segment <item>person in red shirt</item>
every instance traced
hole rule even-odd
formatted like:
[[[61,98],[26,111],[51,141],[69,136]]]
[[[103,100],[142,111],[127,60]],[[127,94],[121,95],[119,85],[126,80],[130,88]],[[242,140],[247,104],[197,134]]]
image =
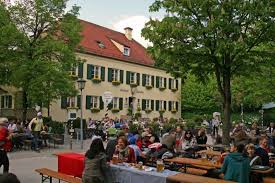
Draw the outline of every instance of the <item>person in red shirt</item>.
[[[6,118],[0,118],[0,168],[3,164],[3,171],[4,173],[8,173],[9,169],[9,160],[7,154],[7,152],[11,150],[12,145],[11,144],[9,132],[7,128],[8,119]]]

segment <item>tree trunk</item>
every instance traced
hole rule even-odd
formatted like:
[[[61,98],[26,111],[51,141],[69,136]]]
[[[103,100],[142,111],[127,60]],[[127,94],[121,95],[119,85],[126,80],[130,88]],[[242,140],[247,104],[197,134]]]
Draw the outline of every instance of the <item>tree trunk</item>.
[[[231,121],[231,82],[230,84],[231,77],[230,60],[225,57],[225,66],[223,76],[223,87],[224,91],[223,100],[224,121],[223,122],[223,134],[222,138],[223,144],[229,145],[228,144],[230,143],[230,139]]]
[[[49,118],[50,116],[50,102],[48,101],[47,110],[47,114]]]
[[[22,118],[24,122],[27,118],[27,110],[28,106],[27,101],[27,94],[25,90],[23,90],[23,99],[22,97],[23,101],[22,100],[23,106],[22,104],[23,107]]]

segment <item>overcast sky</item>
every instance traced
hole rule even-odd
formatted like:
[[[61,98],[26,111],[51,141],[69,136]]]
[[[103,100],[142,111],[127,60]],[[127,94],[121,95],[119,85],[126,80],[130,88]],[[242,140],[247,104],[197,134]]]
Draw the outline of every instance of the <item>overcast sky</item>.
[[[123,33],[125,27],[129,27],[133,28],[133,36],[135,40],[136,40],[145,46],[149,44],[141,36],[141,30],[144,26],[145,22],[147,22],[150,17],[155,18],[161,18],[163,15],[163,13],[153,13],[149,12],[149,7],[155,0],[69,0],[68,7],[69,7],[75,4],[81,7],[80,12],[80,17],[78,18],[88,21],[92,22],[99,25],[104,26],[109,28]]]

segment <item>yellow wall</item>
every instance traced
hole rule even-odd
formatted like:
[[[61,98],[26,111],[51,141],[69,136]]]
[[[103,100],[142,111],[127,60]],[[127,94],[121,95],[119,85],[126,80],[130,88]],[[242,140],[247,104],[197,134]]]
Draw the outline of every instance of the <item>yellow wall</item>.
[[[82,104],[83,110],[83,118],[90,118],[98,120],[103,118],[106,112],[102,110],[97,113],[91,113],[91,110],[86,110],[86,95],[98,96],[102,96],[103,92],[107,91],[111,91],[114,97],[123,97],[123,110],[118,113],[113,114],[110,110],[108,116],[113,118],[118,117],[118,118],[122,115],[126,115],[128,107],[125,106],[125,98],[131,97],[131,92],[130,85],[126,85],[126,71],[130,71],[140,73],[140,85],[136,87],[136,93],[134,96],[138,99],[142,99],[163,100],[167,101],[167,109],[163,116],[166,118],[180,118],[181,114],[181,99],[180,101],[181,93],[181,82],[179,78],[178,92],[173,92],[168,88],[169,78],[173,78],[163,70],[130,63],[124,61],[120,61],[92,55],[78,53],[79,57],[86,60],[84,64],[83,73],[83,78],[88,81],[86,83],[85,89],[83,91],[83,100]],[[149,90],[142,86],[142,74],[147,74],[155,76],[166,77],[167,79],[167,86],[166,90],[162,91],[155,87]],[[91,81],[87,80],[87,69],[87,64],[97,65],[105,67],[105,81],[98,83],[94,83]],[[61,109],[61,101],[59,100],[52,103],[50,113],[54,120],[61,121],[67,121],[67,109]],[[117,86],[112,85],[112,83],[108,81],[108,68],[114,68],[124,70],[124,79],[123,83]],[[179,101],[179,106],[177,113],[171,113],[168,109],[168,101]],[[144,111],[141,111],[142,117],[146,118],[150,118],[159,117],[159,112],[155,110],[155,106],[153,111],[147,115]],[[77,116],[80,117],[80,110],[77,111]],[[136,110],[136,104],[133,109]],[[156,86],[156,79],[155,84]]]

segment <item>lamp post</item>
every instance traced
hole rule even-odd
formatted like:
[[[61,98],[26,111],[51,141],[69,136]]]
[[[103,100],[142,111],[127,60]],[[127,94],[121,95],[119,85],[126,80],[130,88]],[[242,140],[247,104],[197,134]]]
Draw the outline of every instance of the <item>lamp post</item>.
[[[83,149],[83,118],[82,103],[82,91],[85,87],[86,80],[84,80],[80,78],[80,79],[77,80],[78,88],[79,89],[81,93],[80,100],[80,105],[81,103],[80,108],[80,115],[81,119],[80,124],[80,131],[81,129],[80,135],[81,145],[81,149]]]

